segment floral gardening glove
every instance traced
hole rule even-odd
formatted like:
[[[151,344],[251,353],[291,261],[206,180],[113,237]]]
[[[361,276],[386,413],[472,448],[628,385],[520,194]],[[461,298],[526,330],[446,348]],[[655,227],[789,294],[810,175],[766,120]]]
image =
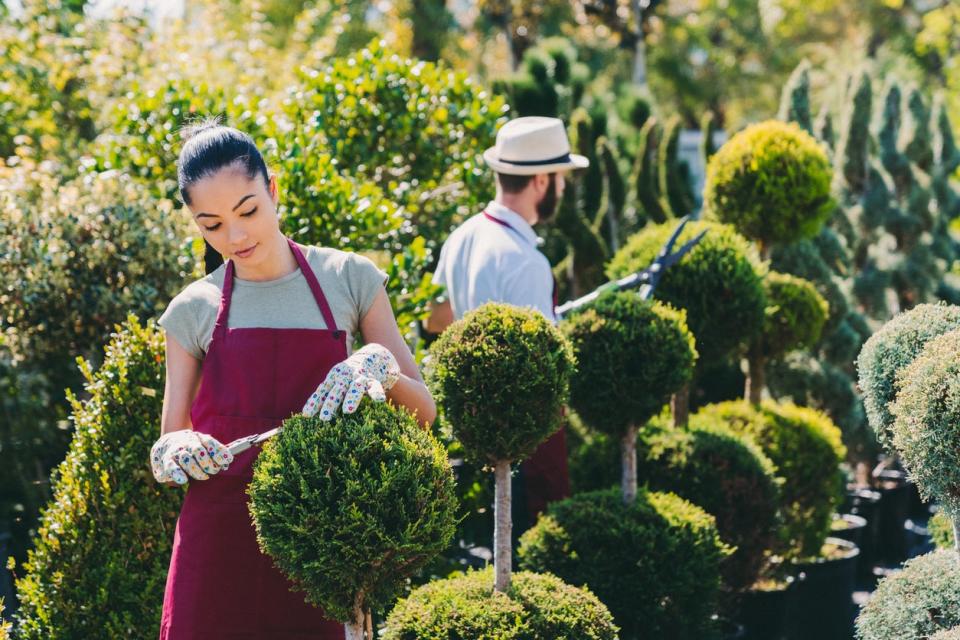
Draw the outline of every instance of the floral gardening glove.
[[[380,344],[368,344],[332,368],[324,381],[312,395],[303,408],[302,414],[310,416],[319,414],[321,420],[331,420],[338,407],[342,405],[343,412],[349,414],[355,412],[364,394],[369,395],[374,401],[383,402],[386,398],[385,392],[393,387],[400,375],[399,365],[391,352]]]
[[[153,474],[157,482],[164,483],[173,481],[181,485],[188,483],[188,476],[198,480],[204,480],[224,469],[233,461],[234,457],[227,448],[213,437],[190,429],[167,432],[159,438],[153,446],[151,452],[151,463]]]

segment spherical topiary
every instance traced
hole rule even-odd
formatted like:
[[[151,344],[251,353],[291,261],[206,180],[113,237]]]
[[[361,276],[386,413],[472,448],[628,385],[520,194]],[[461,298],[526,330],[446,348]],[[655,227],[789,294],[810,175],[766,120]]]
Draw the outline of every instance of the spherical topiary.
[[[889,407],[896,397],[895,381],[898,372],[912,362],[930,340],[960,326],[960,307],[941,304],[921,304],[906,312],[898,315],[888,322],[865,343],[857,360],[860,386],[869,423],[883,446],[889,449],[892,445],[891,427],[893,420]]]
[[[952,521],[941,511],[938,512],[929,518],[928,525],[928,530],[936,547],[942,549],[955,549],[955,541]]]
[[[577,361],[577,371],[571,382],[571,405],[590,426],[611,435],[621,436],[629,425],[639,426],[661,410],[671,395],[691,378],[696,358],[694,338],[687,328],[684,313],[661,303],[643,300],[632,291],[605,295],[584,310],[574,314],[564,321],[561,328],[572,344]]]
[[[774,358],[794,349],[814,346],[819,339],[829,313],[827,302],[817,291],[811,282],[795,276],[771,271],[764,278],[764,287],[767,300],[763,328],[759,341],[761,350],[764,356]]]
[[[775,466],[778,477],[783,478],[781,490],[781,514],[783,519],[778,550],[787,557],[804,557],[817,555],[830,530],[832,515],[843,496],[843,478],[839,466],[845,455],[840,431],[824,413],[795,405],[765,402],[758,408],[742,401],[732,401],[704,407],[690,421],[696,425],[704,416],[726,422],[735,432],[752,437]]]
[[[712,156],[707,165],[704,198],[704,204],[708,214],[725,223],[733,224],[741,233],[766,245],[786,243],[814,236],[832,212],[834,205],[830,193],[832,170],[825,149],[811,136],[794,123],[768,121],[750,126],[735,135]]]
[[[901,640],[907,638],[926,638],[939,631],[950,629],[960,625],[960,564],[956,552],[940,550],[907,561],[902,571],[882,580],[859,614],[856,623],[857,639],[862,640]]]
[[[343,621],[356,621],[357,605],[362,611],[390,604],[404,584],[404,580],[445,548],[454,533],[457,508],[453,475],[443,447],[408,412],[365,400],[354,414],[339,414],[331,421],[298,415],[285,420],[283,429],[264,448],[255,464],[253,479],[249,487],[250,507],[261,548],[273,558],[276,565],[305,591],[307,601],[320,606],[331,616]]]
[[[914,361],[898,372],[896,380],[897,395],[889,409],[894,418],[890,429],[893,444],[921,493],[927,499],[937,499],[951,518],[960,517],[960,431],[957,427],[960,420],[960,329],[956,329],[929,341]]]
[[[432,361],[427,372],[428,381],[436,399],[468,456],[485,463],[507,460],[516,461],[529,455],[541,441],[557,430],[575,362],[570,342],[538,312],[502,304],[488,303],[449,326],[431,347]]]
[[[699,368],[722,360],[760,330],[763,322],[765,301],[761,276],[762,268],[754,248],[730,226],[709,222],[692,222],[687,225],[677,241],[677,248],[703,230],[708,232],[695,247],[677,263],[666,270],[655,292],[655,298],[687,311],[686,323],[695,337]],[[610,261],[606,272],[612,278],[619,278],[649,266],[676,226],[675,222],[648,227],[631,237]]]
[[[669,429],[664,421],[654,420],[641,434],[639,470],[639,482],[656,491],[671,491],[702,508],[716,518],[718,532],[725,543],[737,549],[723,563],[721,569],[724,582],[731,589],[743,589],[754,583],[764,563],[765,554],[774,546],[779,504],[779,489],[773,465],[751,438],[737,435],[723,421],[700,415],[687,430]]]
[[[491,569],[485,569],[431,582],[414,590],[408,597],[400,600],[387,619],[383,635],[384,640],[446,640],[450,638],[478,638],[518,640],[536,640],[548,638],[573,638],[587,640],[614,640],[618,635],[610,612],[590,590],[569,586],[554,576],[523,572],[515,573],[508,593],[493,591]]]
[[[519,554],[521,567],[532,571],[552,573],[571,585],[585,585],[606,604],[625,637],[644,639],[669,638],[680,640],[706,637],[712,629],[711,617],[720,586],[720,562],[730,551],[720,540],[713,516],[675,495],[640,491],[634,503],[625,506],[618,491],[611,490],[580,494],[550,505],[537,524],[522,536]]]

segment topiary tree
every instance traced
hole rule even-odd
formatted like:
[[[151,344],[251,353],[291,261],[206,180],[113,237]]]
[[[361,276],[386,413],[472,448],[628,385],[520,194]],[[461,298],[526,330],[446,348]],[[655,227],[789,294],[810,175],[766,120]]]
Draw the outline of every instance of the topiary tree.
[[[644,301],[632,291],[604,295],[588,307],[564,320],[562,330],[572,343],[579,367],[571,383],[571,404],[581,417],[592,427],[619,440],[621,448],[621,488],[623,499],[627,504],[635,500],[637,489],[637,467],[636,442],[637,428],[659,412],[668,401],[670,396],[691,379],[696,358],[694,340],[686,326],[684,313],[657,302]]]
[[[777,119],[783,121],[794,122],[803,130],[812,135],[814,131],[813,119],[810,101],[810,78],[811,64],[805,58],[793,71],[783,89]]]
[[[960,368],[960,330],[954,329],[929,341],[914,361],[898,371],[896,377],[896,398],[889,407],[893,420],[889,427],[892,443],[924,498],[938,500],[946,513],[953,520],[955,540],[960,540],[960,476],[958,472],[960,441],[956,426],[960,413],[960,404],[957,400],[957,373]]]
[[[149,634],[144,625],[153,625],[149,633],[158,634],[163,594],[174,529],[183,493],[165,490],[153,481],[146,461],[159,428],[164,380],[164,335],[152,325],[141,325],[132,315],[110,340],[102,366],[94,372],[88,362],[80,361],[87,399],[68,393],[75,427],[67,456],[52,476],[53,499],[44,510],[38,533],[16,586],[20,605],[17,615],[17,637],[27,639],[99,637],[128,637]]]
[[[796,276],[769,271],[763,279],[766,302],[765,315],[762,332],[752,341],[748,349],[749,370],[744,397],[754,403],[760,402],[766,382],[765,367],[768,359],[776,359],[792,350],[800,348],[812,348],[818,341],[829,313],[827,303],[810,282]]]
[[[653,420],[641,433],[640,483],[652,490],[672,492],[702,508],[716,518],[719,536],[735,551],[721,563],[721,573],[726,587],[735,591],[750,587],[756,580],[776,537],[780,491],[773,464],[751,438],[738,435],[722,421],[705,416],[695,417],[688,430],[677,430]]]
[[[735,353],[762,328],[765,303],[761,274],[763,269],[753,247],[731,227],[713,222],[693,222],[686,225],[677,242],[682,244],[704,229],[708,232],[693,249],[665,272],[654,294],[657,299],[686,311],[686,322],[696,340],[697,372],[718,363]],[[650,226],[631,237],[609,263],[607,273],[612,280],[646,268],[650,264],[675,228],[674,224]],[[686,422],[686,391],[680,391],[673,416],[679,425]]]
[[[585,585],[607,605],[625,638],[675,638],[680,640],[706,637],[713,630],[711,617],[720,586],[720,563],[730,551],[720,540],[713,516],[675,495],[640,491],[634,504],[624,504],[617,490],[579,494],[551,505],[535,526],[522,535],[519,551],[520,564],[524,569],[552,573],[570,584]]]
[[[870,337],[864,345],[857,359],[859,382],[869,423],[881,444],[888,451],[892,450],[892,429],[894,418],[889,408],[897,396],[896,379],[899,372],[913,362],[931,340],[960,326],[960,307],[941,304],[922,304],[893,318]]]
[[[511,565],[510,464],[531,454],[540,443],[557,430],[575,364],[572,348],[562,334],[536,311],[489,302],[448,327],[431,347],[433,361],[428,370],[428,381],[438,403],[469,458],[494,467],[496,488],[494,545],[495,589],[504,592],[509,588]]]
[[[399,601],[387,619],[383,633],[384,640],[445,640],[449,638],[492,638],[512,640],[536,640],[542,638],[581,638],[585,640],[614,640],[618,635],[611,613],[589,590],[571,587],[552,575],[521,572],[514,575],[509,590],[504,593],[489,588],[493,572],[489,568],[481,571],[472,571],[419,587],[407,597]]]
[[[767,401],[756,407],[744,401],[731,401],[703,407],[690,421],[695,426],[703,419],[724,421],[734,432],[753,438],[775,467],[777,476],[782,479],[780,510],[783,522],[780,528],[777,551],[786,558],[799,558],[819,555],[824,539],[829,535],[832,516],[843,496],[844,484],[840,466],[845,454],[840,431],[824,414],[812,409]]]
[[[902,570],[881,581],[870,598],[861,610],[856,622],[857,640],[899,640],[903,638],[927,638],[940,631],[954,628],[960,624],[960,564],[954,551],[940,550],[907,561]]]
[[[812,136],[793,123],[768,121],[748,127],[731,138],[711,159],[707,167],[704,198],[704,205],[709,215],[725,223],[733,224],[740,232],[759,243],[762,255],[767,256],[772,245],[814,237],[835,206],[830,193],[832,173],[826,151]]]
[[[330,422],[297,414],[284,422],[283,429],[265,447],[255,462],[253,478],[249,487],[250,509],[261,548],[274,559],[276,566],[304,591],[306,600],[347,625],[347,638],[359,640],[364,637],[364,622],[372,608],[383,608],[392,603],[410,576],[445,548],[455,531],[457,506],[453,475],[443,447],[419,425],[413,415],[384,403],[364,401],[354,414],[339,414]]]

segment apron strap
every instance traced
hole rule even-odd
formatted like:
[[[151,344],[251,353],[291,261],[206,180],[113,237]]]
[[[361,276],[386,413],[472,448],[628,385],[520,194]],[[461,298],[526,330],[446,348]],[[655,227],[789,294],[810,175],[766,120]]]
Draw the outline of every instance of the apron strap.
[[[289,246],[298,264],[308,283],[320,310],[327,328],[336,335],[343,332],[337,326],[328,302],[316,277],[299,246],[292,239],[286,238]],[[224,336],[226,332],[233,289],[234,277],[234,263],[229,259],[226,263],[226,268],[220,304],[214,330],[214,334],[220,337]]]

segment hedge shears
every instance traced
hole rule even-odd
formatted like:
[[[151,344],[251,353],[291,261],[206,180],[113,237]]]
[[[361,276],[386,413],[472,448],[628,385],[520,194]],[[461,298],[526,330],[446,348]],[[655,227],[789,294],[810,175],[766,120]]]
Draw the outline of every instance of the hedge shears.
[[[555,309],[556,319],[560,319],[566,314],[591,303],[604,294],[611,291],[620,291],[639,288],[639,296],[646,301],[651,297],[665,270],[678,262],[697,245],[707,232],[707,229],[702,231],[674,252],[673,248],[689,219],[689,216],[684,216],[680,223],[667,240],[653,261],[647,268],[606,284],[602,285],[592,292],[575,300],[564,303]]]

